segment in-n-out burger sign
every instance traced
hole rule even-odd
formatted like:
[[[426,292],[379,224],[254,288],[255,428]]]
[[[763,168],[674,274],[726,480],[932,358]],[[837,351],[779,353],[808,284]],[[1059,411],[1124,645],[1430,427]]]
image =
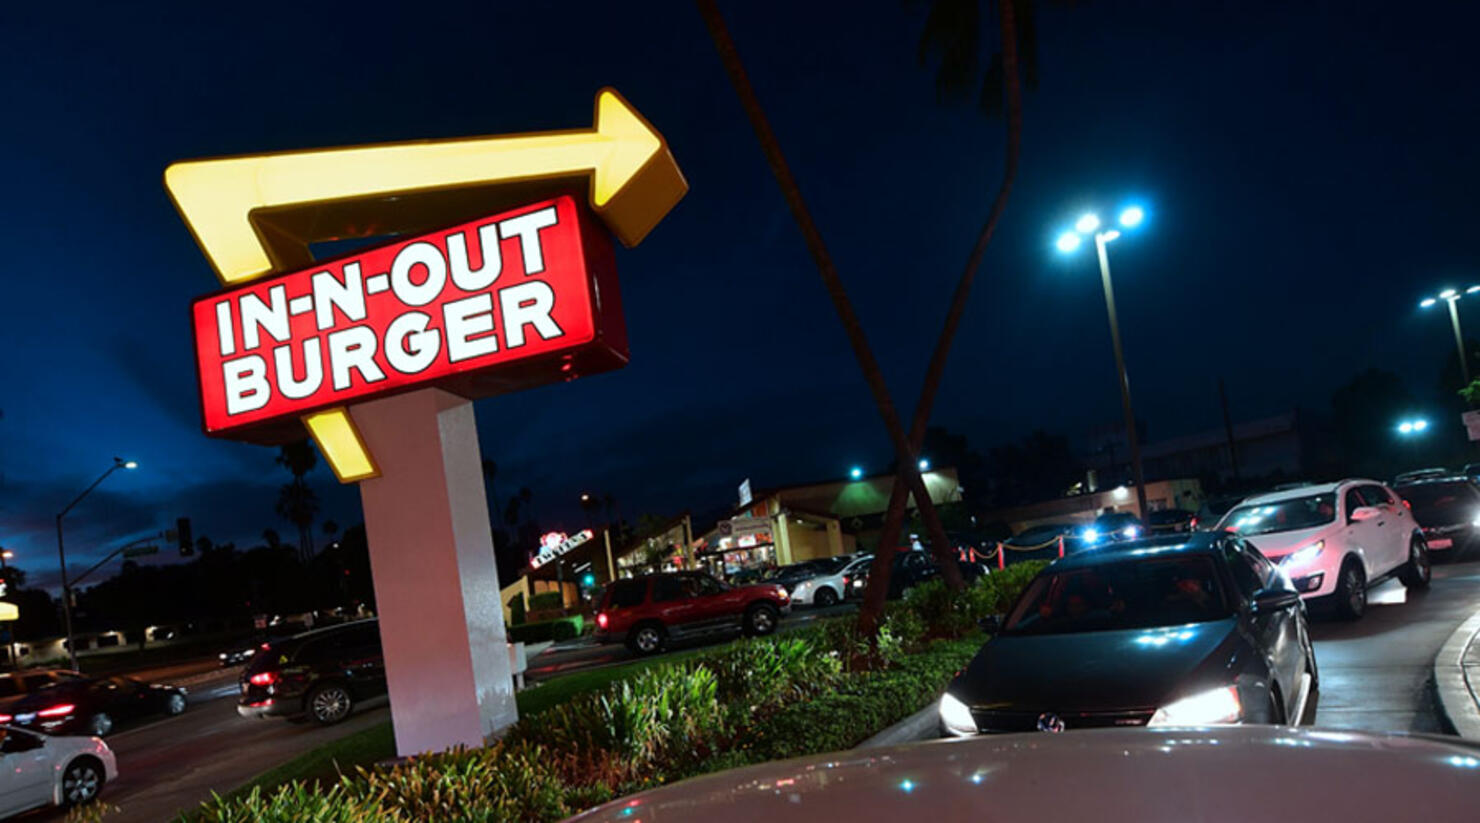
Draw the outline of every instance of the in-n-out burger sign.
[[[565,195],[197,299],[192,308],[205,429],[210,433],[268,442],[281,439],[279,428],[314,410],[433,383],[472,398],[617,368],[628,359],[610,243],[604,230],[575,198]]]
[[[564,533],[556,532],[548,533],[541,538],[541,550],[530,562],[531,569],[537,569],[590,540],[595,535],[589,528],[568,537]]]

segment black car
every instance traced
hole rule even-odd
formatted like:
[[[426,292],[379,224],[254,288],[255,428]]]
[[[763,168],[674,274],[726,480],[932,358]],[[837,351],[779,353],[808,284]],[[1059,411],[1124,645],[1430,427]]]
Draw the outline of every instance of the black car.
[[[940,569],[931,553],[923,550],[898,551],[892,559],[888,598],[897,599],[914,586],[936,579],[940,576]],[[957,560],[958,567],[964,580],[969,584],[988,572],[986,565],[978,562]]]
[[[1480,516],[1480,488],[1466,476],[1453,476],[1441,478],[1422,479],[1396,484],[1392,488],[1408,505],[1423,533],[1429,551],[1443,551],[1461,547],[1474,536]]]
[[[942,726],[947,733],[1022,732],[1125,726],[1196,726],[1226,723],[1305,723],[1314,717],[1317,671],[1303,604],[1284,576],[1248,543],[1230,534],[1216,533],[1152,539],[1109,546],[1056,561],[1031,582],[1005,620],[987,620],[994,636],[949,687],[940,704]]]
[[[74,671],[62,669],[36,669],[0,674],[0,717],[10,716],[12,707],[36,692],[55,685],[86,679],[84,676]]]
[[[52,735],[86,735],[102,737],[112,732],[117,725],[151,715],[178,715],[185,711],[187,704],[185,688],[147,683],[127,677],[64,677],[58,682],[30,694],[0,715],[0,722]]]
[[[1193,530],[1193,523],[1197,517],[1191,512],[1176,508],[1152,511],[1147,514],[1146,525],[1148,532],[1152,535],[1157,535],[1189,532]]]
[[[297,623],[279,623],[258,631],[253,635],[237,643],[217,655],[221,666],[228,667],[245,663],[261,648],[275,639],[280,639],[304,632],[308,627]]]
[[[1086,547],[1093,547],[1139,539],[1145,537],[1145,526],[1135,514],[1130,512],[1107,512],[1097,516],[1093,522],[1078,532],[1078,537]]]
[[[347,718],[357,704],[384,697],[387,692],[386,671],[376,618],[318,629],[271,642],[252,657],[239,678],[241,693],[237,712],[244,717],[276,716],[297,719],[307,717],[323,725],[331,725]]]

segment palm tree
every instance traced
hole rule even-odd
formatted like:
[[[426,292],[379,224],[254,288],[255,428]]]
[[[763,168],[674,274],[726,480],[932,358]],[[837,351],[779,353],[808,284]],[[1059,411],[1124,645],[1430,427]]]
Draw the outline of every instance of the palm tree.
[[[897,476],[860,616],[860,629],[871,638],[875,634],[887,591],[892,550],[897,544],[906,502],[912,494],[930,533],[932,549],[947,584],[958,589],[963,583],[950,546],[917,468],[918,453],[947,355],[977,269],[1006,204],[1017,170],[1021,125],[1017,16],[1030,0],[998,0],[999,51],[993,56],[983,88],[983,102],[999,87],[994,77],[1000,75],[1001,92],[994,99],[1007,101],[1008,142],[1005,173],[992,209],[969,257],[947,313],[946,321],[929,365],[920,402],[908,436],[901,425],[881,371],[827,249],[746,74],[715,0],[696,0],[716,47],[834,304],[895,449],[898,462]],[[976,21],[977,0],[935,0],[921,42],[921,56],[928,56],[943,44],[952,50],[937,76],[937,88],[951,88],[970,79],[960,65],[971,66],[976,58],[977,32],[952,32],[966,21]]]
[[[495,517],[499,520],[503,520],[503,514],[496,487],[496,481],[498,473],[498,465],[496,461],[489,459],[482,459],[481,466],[488,494],[493,503]]]
[[[289,471],[294,479],[280,489],[276,510],[279,515],[295,525],[299,532],[299,551],[302,561],[307,563],[314,553],[312,526],[319,509],[318,496],[306,485],[305,476],[316,467],[317,456],[307,438],[281,446],[275,462]]]

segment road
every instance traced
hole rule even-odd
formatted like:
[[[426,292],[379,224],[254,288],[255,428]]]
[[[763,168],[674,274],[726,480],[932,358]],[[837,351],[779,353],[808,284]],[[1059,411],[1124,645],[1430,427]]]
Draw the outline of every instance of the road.
[[[1359,730],[1440,733],[1447,731],[1437,709],[1431,677],[1432,660],[1452,631],[1480,606],[1480,549],[1471,544],[1451,559],[1437,553],[1432,585],[1427,592],[1410,593],[1394,580],[1373,590],[1370,609],[1361,621],[1350,623],[1322,620],[1311,625],[1321,683],[1316,726]]]
[[[525,681],[532,683],[561,675],[637,660],[638,656],[620,644],[597,645],[588,641],[566,647],[553,648],[529,662]],[[802,627],[817,619],[851,612],[857,609],[852,602],[825,608],[797,607],[781,619],[779,631]],[[696,647],[696,644],[669,648],[670,652]]]

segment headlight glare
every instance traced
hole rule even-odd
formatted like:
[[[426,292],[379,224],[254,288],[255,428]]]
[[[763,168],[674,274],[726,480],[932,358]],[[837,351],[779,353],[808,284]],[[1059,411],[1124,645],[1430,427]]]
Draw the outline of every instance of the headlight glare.
[[[950,733],[959,736],[975,735],[978,731],[968,706],[963,702],[946,692],[941,699],[939,706],[939,712],[942,725]]]
[[[1242,718],[1241,704],[1236,687],[1227,686],[1204,691],[1175,701],[1158,709],[1148,723],[1148,727],[1165,726],[1196,726],[1239,723]]]

